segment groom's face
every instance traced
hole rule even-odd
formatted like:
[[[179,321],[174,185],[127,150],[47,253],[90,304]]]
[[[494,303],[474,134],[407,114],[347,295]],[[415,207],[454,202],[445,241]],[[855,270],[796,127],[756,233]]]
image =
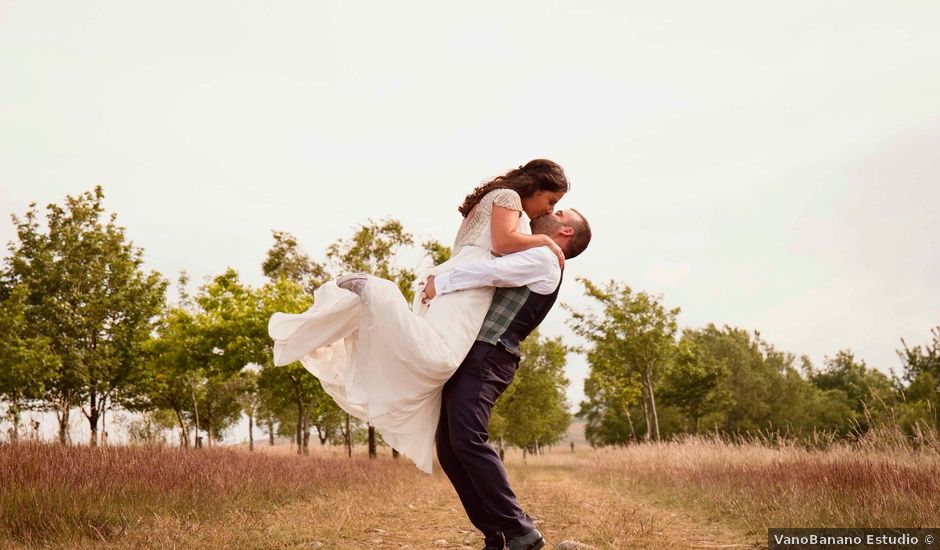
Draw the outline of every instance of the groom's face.
[[[578,220],[578,214],[570,210],[560,210],[551,214],[540,217],[530,221],[530,227],[533,234],[545,234],[554,237],[562,227],[568,226],[569,227]]]

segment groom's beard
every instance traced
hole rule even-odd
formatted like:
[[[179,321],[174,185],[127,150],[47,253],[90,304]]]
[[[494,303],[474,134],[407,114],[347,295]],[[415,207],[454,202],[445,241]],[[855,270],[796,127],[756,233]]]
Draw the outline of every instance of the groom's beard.
[[[553,216],[549,215],[544,215],[530,221],[530,229],[533,234],[545,234],[551,236],[563,225]]]

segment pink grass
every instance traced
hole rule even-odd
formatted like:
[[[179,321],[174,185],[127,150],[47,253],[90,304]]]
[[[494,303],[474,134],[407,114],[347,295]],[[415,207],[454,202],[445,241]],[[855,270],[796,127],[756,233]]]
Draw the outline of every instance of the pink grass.
[[[671,505],[711,512],[716,519],[740,525],[754,534],[775,526],[806,527],[936,527],[940,521],[940,456],[933,446],[887,446],[863,440],[854,444],[836,444],[824,450],[812,450],[785,443],[777,447],[745,442],[728,443],[715,438],[689,437],[676,442],[630,446],[622,450],[599,451],[592,464],[593,478],[615,489],[644,493]]]
[[[354,486],[366,488],[382,477],[412,475],[413,466],[403,461],[352,459],[341,460],[283,455],[260,454],[224,449],[189,450],[161,447],[113,447],[95,448],[35,443],[0,444],[0,537],[30,543],[78,536],[111,539],[131,526],[158,515],[175,515],[196,520],[234,509],[247,510],[269,508],[272,504],[324,494]]]

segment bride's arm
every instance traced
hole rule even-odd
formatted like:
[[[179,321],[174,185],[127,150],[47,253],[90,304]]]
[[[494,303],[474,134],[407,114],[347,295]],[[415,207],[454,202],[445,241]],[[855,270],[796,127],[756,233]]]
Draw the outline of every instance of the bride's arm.
[[[542,234],[534,235],[525,234],[518,231],[518,224],[520,215],[518,211],[493,204],[491,220],[491,241],[494,252],[503,255],[521,251],[540,246],[548,246],[558,258],[560,267],[564,267],[564,255],[557,243],[547,235]]]

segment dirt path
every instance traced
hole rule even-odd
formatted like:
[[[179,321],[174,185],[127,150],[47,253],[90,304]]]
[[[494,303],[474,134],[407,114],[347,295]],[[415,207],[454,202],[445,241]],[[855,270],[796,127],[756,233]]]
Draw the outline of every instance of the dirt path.
[[[98,540],[94,548],[206,548],[210,547],[299,549],[303,548],[420,550],[440,548],[479,550],[483,541],[466,518],[446,477],[439,470],[431,477],[415,472],[396,479],[376,479],[372,485],[293,502],[259,514],[236,513],[199,524],[180,518],[158,518],[156,528],[133,529],[107,546]],[[548,549],[561,540],[575,540],[597,549],[664,548],[760,548],[760,537],[739,532],[715,519],[659,505],[643,498],[612,489],[615,484],[592,478],[577,463],[555,464],[534,459],[524,465],[520,459],[509,459],[509,471],[516,492],[549,541]]]
[[[667,508],[639,495],[633,495],[613,488],[616,484],[590,478],[577,467],[538,466],[536,461],[531,461],[530,467],[516,470],[520,493],[527,509],[541,522],[540,527],[550,541],[573,540],[603,549],[650,548],[752,548],[761,546],[759,537],[749,536],[713,519],[684,510]]]

